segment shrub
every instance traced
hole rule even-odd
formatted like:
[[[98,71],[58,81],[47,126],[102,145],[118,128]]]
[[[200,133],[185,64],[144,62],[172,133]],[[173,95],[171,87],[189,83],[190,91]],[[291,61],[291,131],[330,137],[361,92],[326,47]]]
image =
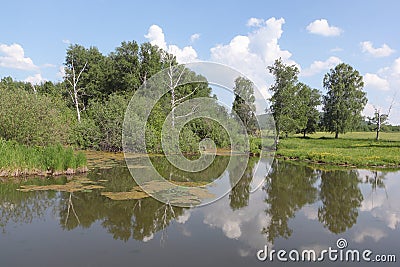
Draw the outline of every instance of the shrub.
[[[67,141],[69,130],[69,124],[68,122],[71,118],[71,113],[61,100],[55,99],[54,97],[31,93],[19,88],[0,88],[0,136],[8,140],[14,140],[20,143],[28,145],[37,145],[42,146],[60,143],[65,144]]]

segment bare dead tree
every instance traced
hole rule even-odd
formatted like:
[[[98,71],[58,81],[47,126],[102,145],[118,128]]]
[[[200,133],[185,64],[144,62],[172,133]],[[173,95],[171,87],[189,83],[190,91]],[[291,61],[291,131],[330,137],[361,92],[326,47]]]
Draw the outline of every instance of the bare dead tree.
[[[82,89],[83,88],[78,87],[78,85],[81,75],[85,69],[87,65],[87,61],[77,75],[75,69],[74,62],[72,59],[71,69],[72,73],[72,77],[66,77],[66,79],[72,88],[68,90],[68,92],[75,106],[77,115],[77,119],[80,124],[81,121],[79,97],[79,94]]]
[[[380,108],[378,108],[374,107],[374,116],[372,117],[368,117],[369,123],[375,125],[376,137],[376,138],[374,139],[379,140],[379,134],[383,125],[387,122],[388,119],[395,100],[395,95],[394,95],[390,106],[387,113],[382,113]]]
[[[176,93],[176,89],[179,85],[181,81],[184,74],[187,70],[184,66],[180,69],[176,67],[174,67],[173,62],[173,57],[174,56],[170,55],[166,57],[169,64],[167,75],[168,73],[169,82],[167,85],[171,93],[171,111],[172,127],[175,127],[175,120],[178,118],[189,116],[195,113],[197,108],[197,106],[193,107],[191,112],[187,114],[179,116],[175,116],[175,110],[177,106],[196,92],[199,87],[198,85],[192,92],[191,92],[185,96],[181,97],[182,98],[177,98]]]

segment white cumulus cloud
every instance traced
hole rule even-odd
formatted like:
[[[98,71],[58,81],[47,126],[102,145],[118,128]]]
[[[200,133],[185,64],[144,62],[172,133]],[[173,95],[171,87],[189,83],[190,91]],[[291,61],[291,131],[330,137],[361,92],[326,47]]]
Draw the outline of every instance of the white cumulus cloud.
[[[175,55],[178,62],[181,63],[194,62],[197,58],[197,53],[193,47],[191,46],[186,46],[182,48],[180,48],[176,45],[167,45],[167,42],[165,40],[165,36],[163,31],[161,27],[157,25],[152,25],[149,29],[147,34],[143,37],[147,38],[152,45],[156,45],[161,48],[170,53]]]
[[[373,117],[375,113],[375,108],[383,110],[382,109],[382,108],[378,106],[374,105],[370,103],[367,103],[365,106],[363,112],[362,110],[362,115],[368,117]]]
[[[25,56],[23,47],[21,45],[14,43],[15,44],[8,45],[4,44],[0,44],[0,67],[1,67],[24,70],[37,70],[38,68],[33,62],[31,58]]]
[[[390,87],[389,82],[385,79],[380,77],[376,74],[368,73],[366,73],[363,78],[364,84],[366,88],[371,89],[376,89],[386,91],[390,89]]]
[[[387,236],[387,234],[381,229],[370,227],[365,228],[367,229],[362,229],[361,231],[357,231],[354,236],[353,240],[358,243],[362,243],[367,237],[371,238],[376,242],[377,242],[381,239]]]
[[[339,36],[342,32],[343,30],[338,27],[334,26],[330,26],[327,20],[325,19],[318,19],[320,20],[316,20],[310,23],[306,28],[310,33],[325,36]]]
[[[194,33],[196,34],[192,34],[190,38],[190,40],[192,43],[199,39],[200,38],[200,34],[198,33]]]
[[[263,94],[263,97],[268,97],[267,82],[272,82],[272,78],[268,73],[266,67],[273,64],[276,59],[280,58],[287,64],[297,64],[291,58],[292,55],[289,51],[281,49],[278,41],[283,33],[282,26],[285,22],[284,18],[277,19],[273,17],[267,20],[252,18],[247,22],[248,26],[255,27],[252,31],[246,35],[238,35],[232,38],[228,44],[220,44],[210,49],[211,55],[211,60],[220,63],[233,67],[247,76],[253,81]]]
[[[311,76],[321,72],[321,71],[328,70],[334,67],[338,64],[342,62],[340,58],[333,56],[332,56],[327,59],[328,60],[322,61],[315,61],[307,68],[302,70],[300,74],[302,76]]]
[[[255,18],[250,18],[247,23],[247,26],[253,27],[254,26],[261,26],[264,22],[264,20],[263,19]]]
[[[60,79],[63,79],[65,76],[65,70],[64,66],[59,66],[58,71],[56,74],[56,77]]]
[[[32,75],[34,76],[29,76],[23,81],[27,82],[32,83],[30,84],[36,85],[46,81],[46,79],[44,79],[40,73],[36,74]]]
[[[397,75],[400,76],[400,57],[398,58],[394,61],[394,62],[392,66],[392,69],[393,75]]]
[[[373,43],[369,41],[365,41],[360,43],[362,51],[362,52],[367,53],[375,57],[386,57],[390,55],[395,52],[395,51],[386,44],[384,44],[380,47],[379,48],[375,48],[373,47]]]

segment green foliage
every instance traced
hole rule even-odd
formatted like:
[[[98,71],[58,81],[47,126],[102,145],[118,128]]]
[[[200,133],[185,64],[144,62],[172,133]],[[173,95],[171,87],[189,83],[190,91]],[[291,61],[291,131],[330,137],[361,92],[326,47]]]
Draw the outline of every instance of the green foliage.
[[[86,48],[81,45],[75,44],[69,46],[66,53],[65,64],[65,84],[69,89],[70,84],[66,82],[67,80],[73,81],[73,69],[75,70],[76,76],[83,70],[79,80],[78,88],[79,90],[79,98],[82,103],[83,107],[79,107],[82,109],[88,104],[90,98],[100,98],[108,94],[106,83],[109,74],[110,64],[109,59],[102,54],[96,47],[92,47]]]
[[[275,125],[277,132],[277,138],[283,132],[286,136],[291,133],[300,132],[304,134],[313,132],[316,130],[319,114],[316,108],[320,103],[320,95],[319,91],[299,82],[297,76],[299,72],[298,68],[294,65],[289,66],[282,63],[281,59],[274,61],[274,65],[268,67],[269,72],[275,76],[275,83],[269,88],[272,92],[271,103],[270,109],[275,120]]]
[[[20,143],[28,145],[49,145],[59,143],[66,143],[70,129],[69,124],[72,114],[61,99],[52,96],[29,92],[18,86],[18,83],[14,84],[18,87],[2,84],[0,91],[0,136],[8,140],[14,140]]]
[[[294,65],[288,66],[282,63],[281,59],[277,59],[279,60],[275,60],[274,65],[268,67],[269,72],[274,75],[275,79],[275,83],[269,88],[272,92],[271,103],[271,111],[275,120],[276,128],[278,137],[282,132],[287,134],[291,132],[295,131],[295,123],[294,119],[292,115],[293,110],[296,103],[293,96],[295,95],[296,87],[298,80],[297,76],[299,72],[298,68]]]
[[[367,102],[366,93],[362,91],[364,84],[361,76],[358,71],[353,69],[349,64],[341,63],[324,76],[323,85],[328,92],[323,98],[323,108],[324,112],[323,117],[323,125],[327,131],[335,133],[335,138],[338,138],[339,133],[344,133],[355,128],[354,127],[361,119],[361,112],[366,104]]]
[[[235,79],[235,85],[234,90],[235,98],[233,104],[232,109],[243,123],[246,129],[248,134],[255,134],[258,127],[255,112],[256,111],[254,101],[255,103],[254,90],[254,84],[249,80],[243,77],[239,77]]]
[[[321,104],[321,97],[320,92],[316,89],[312,89],[308,86],[302,83],[298,83],[297,86],[299,87],[297,96],[298,100],[297,111],[297,119],[299,128],[298,132],[303,133],[304,138],[307,133],[312,133],[316,132],[319,119],[319,113],[316,107]]]
[[[75,123],[72,127],[71,134],[69,137],[69,141],[72,145],[81,149],[91,149],[100,150],[99,142],[100,144],[101,135],[100,128],[92,118],[86,116],[82,118],[81,123]]]
[[[250,136],[250,153],[254,155],[259,155],[261,153],[262,147],[262,142],[261,138],[257,137]]]
[[[127,92],[136,90],[141,84],[139,76],[140,67],[141,63],[139,59],[139,45],[134,41],[130,42],[122,42],[120,47],[117,47],[114,52],[110,54],[110,58],[112,63],[112,74],[110,77],[110,86],[114,91],[118,91]]]
[[[74,169],[86,166],[86,156],[81,152],[75,154],[72,148],[65,148],[60,145],[53,145],[45,147],[31,146],[21,145],[14,141],[7,141],[0,138],[0,170],[11,172],[18,170],[28,172],[37,170],[40,171],[64,171],[70,168]]]
[[[122,151],[122,127],[124,119],[125,111],[127,107],[129,100],[128,96],[116,94],[111,94],[106,101],[102,102],[98,102],[98,101],[91,103],[91,116],[96,124],[99,128],[100,132],[100,136],[99,145],[100,149],[110,151]]]

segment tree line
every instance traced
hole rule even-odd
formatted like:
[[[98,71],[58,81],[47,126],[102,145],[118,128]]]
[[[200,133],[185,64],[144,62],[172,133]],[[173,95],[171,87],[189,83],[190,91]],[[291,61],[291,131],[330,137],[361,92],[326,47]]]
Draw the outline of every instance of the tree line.
[[[175,57],[156,46],[147,43],[139,44],[134,41],[124,42],[112,52],[107,55],[102,54],[95,46],[87,48],[79,44],[70,45],[66,52],[64,67],[65,74],[62,81],[55,83],[48,81],[35,85],[25,82],[15,81],[10,77],[2,78],[0,82],[0,121],[0,137],[9,140],[14,140],[27,145],[45,146],[60,143],[74,146],[83,149],[91,149],[113,151],[122,151],[121,135],[125,112],[132,97],[141,85],[145,84],[157,73],[164,69],[168,69],[178,65]],[[160,99],[152,110],[146,126],[146,143],[148,151],[156,153],[162,152],[161,135],[163,124],[169,113],[173,112],[182,99],[187,100],[199,97],[207,97],[217,99],[208,84],[206,79],[190,70],[185,70],[185,79],[191,79],[204,82],[193,84],[188,83],[171,90]],[[205,138],[212,139],[218,147],[227,147],[231,146],[228,134],[223,127],[213,120],[206,118],[198,118],[184,126],[180,135],[180,148],[187,153],[197,151],[199,141]],[[213,110],[219,106],[208,107],[211,113],[218,113],[222,120],[228,120],[233,117],[227,110],[221,107],[217,112]],[[254,132],[254,115],[248,124]],[[239,85],[243,86],[237,79],[235,90],[240,90]],[[133,103],[138,106],[146,104],[145,99],[140,103]]]
[[[400,130],[399,127],[388,125],[387,124],[391,106],[386,114],[379,110],[375,109],[375,115],[366,119],[361,114],[368,100],[365,91],[363,91],[364,82],[362,77],[358,71],[348,64],[344,63],[339,64],[326,73],[323,79],[323,88],[327,91],[324,96],[318,89],[313,89],[306,85],[298,81],[299,68],[295,65],[287,65],[282,62],[281,59],[277,59],[272,66],[268,66],[267,69],[275,78],[275,82],[270,88],[272,95],[270,99],[272,105],[266,111],[271,112],[275,120],[277,136],[277,142],[280,136],[287,136],[294,133],[302,133],[304,137],[309,133],[313,133],[318,130],[334,133],[336,139],[341,134],[354,130],[371,131],[376,131],[376,139],[379,139],[379,132],[383,129],[391,131]]]
[[[122,151],[121,133],[124,120],[124,115],[130,99],[140,86],[147,83],[151,77],[162,70],[178,65],[175,56],[149,43],[139,44],[135,41],[123,42],[111,53],[104,55],[95,47],[86,47],[76,44],[69,46],[66,52],[63,81],[57,82],[47,81],[37,85],[14,80],[10,77],[3,77],[0,82],[0,137],[9,140],[15,140],[22,144],[44,146],[59,143],[85,149],[93,149],[113,151]],[[266,111],[274,116],[277,136],[287,136],[293,133],[301,133],[305,136],[318,130],[323,130],[335,133],[335,137],[350,130],[377,130],[377,136],[382,129],[399,130],[395,127],[385,125],[389,114],[376,113],[369,124],[359,124],[363,121],[361,113],[367,101],[363,86],[362,76],[348,64],[341,63],[324,76],[323,85],[327,92],[323,97],[319,90],[314,89],[298,80],[299,69],[294,65],[286,65],[278,58],[267,70],[274,76],[276,82],[270,87],[271,95],[271,107]],[[188,76],[205,82],[197,84],[187,84],[175,88],[161,98],[151,112],[146,128],[146,142],[148,150],[155,153],[162,152],[161,139],[161,129],[168,114],[173,112],[181,99],[187,100],[199,97],[217,98],[213,93],[205,78],[188,70]],[[254,83],[243,77],[237,77],[233,90],[235,97],[232,106],[232,114],[222,107],[218,111],[221,120],[240,119],[251,138],[251,151],[260,150],[260,143],[254,142],[262,128],[255,114]],[[180,146],[183,151],[192,152],[198,150],[198,142],[206,137],[212,139],[218,147],[228,148],[231,144],[228,133],[223,127],[213,120],[205,118],[200,118],[192,121],[182,128]],[[219,107],[210,107],[210,113],[217,110],[212,110]]]

